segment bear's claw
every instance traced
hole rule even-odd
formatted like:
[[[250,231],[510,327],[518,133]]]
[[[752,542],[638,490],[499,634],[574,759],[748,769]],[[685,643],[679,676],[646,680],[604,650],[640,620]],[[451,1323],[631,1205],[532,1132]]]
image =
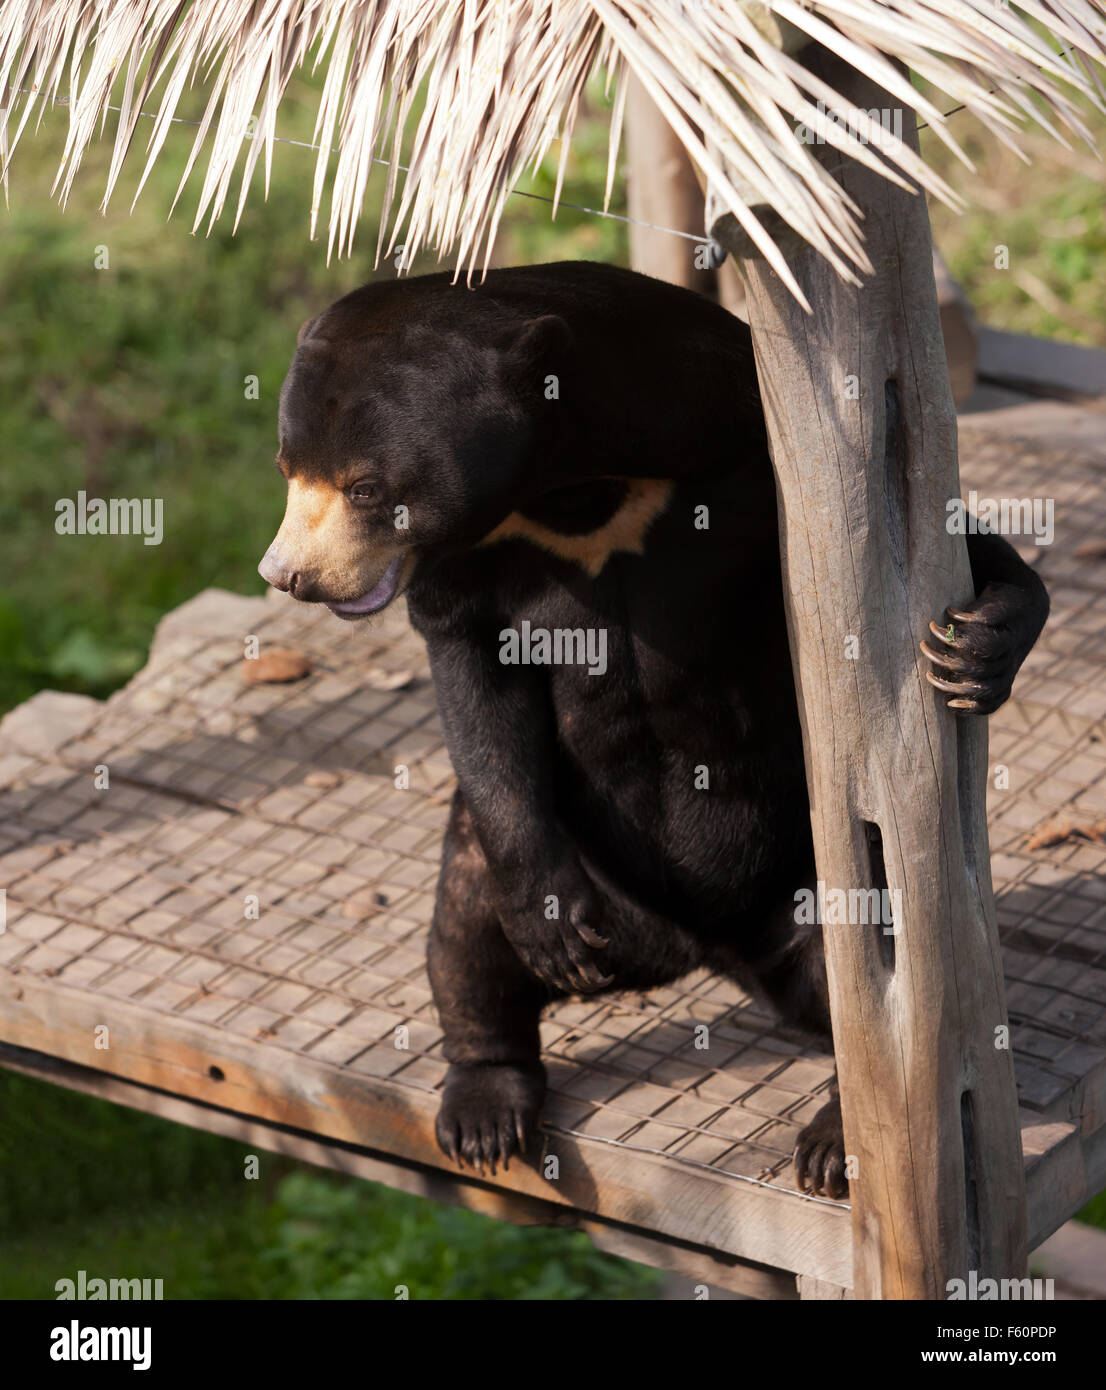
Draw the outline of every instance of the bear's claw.
[[[848,1196],[849,1187],[845,1172],[845,1157],[839,1097],[835,1097],[820,1109],[809,1124],[800,1132],[793,1155],[796,1185],[803,1192],[840,1200]]]
[[[482,1174],[487,1167],[494,1178],[499,1164],[507,1171],[511,1157],[525,1154],[536,1129],[545,1088],[544,1071],[539,1068],[532,1071],[509,1065],[454,1065],[450,1067],[436,1124],[436,1137],[442,1152],[463,1168],[467,1163]]]
[[[524,965],[536,977],[554,989],[566,993],[591,993],[611,985],[615,978],[600,967],[591,954],[608,946],[610,941],[591,924],[602,920],[601,902],[580,864],[570,859],[551,872],[516,888],[499,910],[503,931]],[[559,912],[550,920],[538,905],[553,898],[559,905]]]
[[[604,937],[586,924],[579,923],[575,925],[577,932],[587,945],[595,949],[601,949],[609,945],[609,938]]]
[[[935,669],[926,672],[926,680],[935,688],[956,697],[947,702],[949,709],[961,714],[984,715],[992,713],[1010,696],[1013,679],[1021,660],[1014,631],[1010,623],[1010,608],[1002,600],[982,600],[974,609],[946,608],[944,626],[930,620],[929,631],[941,645],[936,649],[923,640],[919,649]]]

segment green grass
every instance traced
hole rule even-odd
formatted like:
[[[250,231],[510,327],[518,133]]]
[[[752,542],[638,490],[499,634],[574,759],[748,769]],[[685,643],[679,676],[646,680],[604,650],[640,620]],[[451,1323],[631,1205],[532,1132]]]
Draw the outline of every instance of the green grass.
[[[60,114],[19,158],[2,251],[0,310],[7,329],[0,378],[8,453],[0,498],[0,525],[7,540],[8,563],[0,601],[0,635],[9,658],[0,677],[0,705],[11,705],[44,684],[103,696],[142,664],[155,623],[162,614],[208,584],[261,593],[255,569],[283,510],[279,482],[267,467],[275,448],[275,398],[300,319],[364,279],[364,268],[345,263],[327,271],[318,248],[306,244],[296,170],[284,168],[267,207],[252,206],[237,238],[221,223],[210,238],[189,236],[183,217],[162,221],[171,196],[170,163],[127,218],[125,196],[107,219],[94,210],[103,170],[98,150],[65,215],[46,197]],[[90,495],[163,498],[166,536],[159,547],[144,546],[140,537],[60,537],[53,532],[55,501],[83,489]],[[243,380],[251,373],[259,377],[260,399],[247,400]],[[110,269],[94,269],[95,247],[107,246]]]
[[[1018,141],[1031,162],[1027,164],[991,138],[964,112],[950,119],[950,129],[976,167],[973,175],[927,129],[921,133],[921,153],[971,202],[964,216],[930,201],[934,236],[954,276],[964,287],[982,322],[994,327],[1101,347],[1106,346],[1106,277],[1101,273],[1106,253],[1106,204],[1102,191],[1105,166],[1084,145],[1073,142],[1067,151],[1042,132],[1029,131]],[[1106,116],[1083,103],[1082,114],[1102,149],[1106,151]],[[995,255],[1002,246],[1008,249],[1005,257]]]
[[[392,1191],[377,1184],[339,1178],[260,1151],[258,1178],[246,1178],[247,1146],[0,1071],[0,1298],[54,1298],[56,1282],[85,1270],[89,1277],[161,1278],[166,1299],[394,1299],[403,1285],[412,1299],[619,1299],[651,1297],[659,1281],[654,1271],[597,1253],[582,1233],[517,1227]]]
[[[1097,1227],[1106,1230],[1106,1189],[1091,1200],[1077,1215],[1075,1219]]]

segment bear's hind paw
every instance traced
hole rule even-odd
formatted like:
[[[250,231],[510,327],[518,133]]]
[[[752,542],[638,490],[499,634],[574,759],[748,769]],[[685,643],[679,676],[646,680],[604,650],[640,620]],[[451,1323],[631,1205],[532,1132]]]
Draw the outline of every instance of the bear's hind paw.
[[[524,1154],[535,1134],[545,1089],[544,1072],[540,1067],[530,1070],[514,1065],[454,1064],[450,1067],[436,1124],[436,1137],[442,1152],[463,1168],[467,1163],[482,1174],[487,1167],[494,1178],[499,1164],[507,1171],[511,1157]]]
[[[793,1157],[796,1184],[802,1192],[839,1200],[847,1197],[849,1188],[845,1170],[845,1158],[840,1103],[836,1097],[822,1107],[799,1135]]]

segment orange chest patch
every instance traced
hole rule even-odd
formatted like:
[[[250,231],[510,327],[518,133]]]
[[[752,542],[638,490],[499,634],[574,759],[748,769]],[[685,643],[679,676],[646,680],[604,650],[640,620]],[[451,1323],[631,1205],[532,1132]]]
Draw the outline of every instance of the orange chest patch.
[[[669,504],[674,488],[672,480],[628,479],[626,497],[615,513],[604,524],[585,534],[566,534],[518,513],[512,513],[479,543],[485,545],[512,539],[524,539],[554,555],[579,566],[592,578],[596,578],[614,553],[643,554],[648,530]]]

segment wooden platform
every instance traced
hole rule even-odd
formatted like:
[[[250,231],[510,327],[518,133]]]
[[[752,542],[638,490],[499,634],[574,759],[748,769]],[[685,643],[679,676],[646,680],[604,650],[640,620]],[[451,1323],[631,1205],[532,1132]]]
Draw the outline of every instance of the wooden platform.
[[[423,650],[399,609],[355,629],[279,597],[245,598],[211,589],[172,613],[160,625],[146,669],[105,704],[44,693],[0,725],[0,882],[7,890],[6,929],[0,937],[0,1062],[127,1104],[511,1219],[581,1225],[602,1245],[758,1296],[795,1297],[795,1274],[846,1290],[852,1284],[848,1205],[798,1194],[788,1164],[796,1133],[820,1105],[833,1068],[725,981],[699,974],[677,988],[566,1003],[548,1013],[542,1032],[551,1081],[542,1157],[489,1181],[455,1171],[436,1150],[432,1125],[445,1068],[424,968],[424,949],[451,780]],[[1009,703],[991,722],[991,764],[1009,767],[1009,788],[990,790],[990,825],[1028,1169],[1032,1242],[1038,1244],[1106,1181],[1106,843],[1076,835],[1032,850],[1026,842],[1041,824],[1065,817],[1078,829],[1106,819],[1106,560],[1076,555],[1077,546],[1106,539],[1106,454],[1080,408],[1010,400],[1007,410],[964,419],[964,486],[988,495],[1055,498],[1056,544],[1033,554],[1052,592],[1053,616]],[[295,684],[245,686],[241,674],[245,638],[305,653],[314,673]],[[1075,412],[1074,436],[1040,424],[1049,409]],[[409,789],[394,786],[398,765],[409,767]],[[93,785],[99,767],[108,769],[108,789]]]

